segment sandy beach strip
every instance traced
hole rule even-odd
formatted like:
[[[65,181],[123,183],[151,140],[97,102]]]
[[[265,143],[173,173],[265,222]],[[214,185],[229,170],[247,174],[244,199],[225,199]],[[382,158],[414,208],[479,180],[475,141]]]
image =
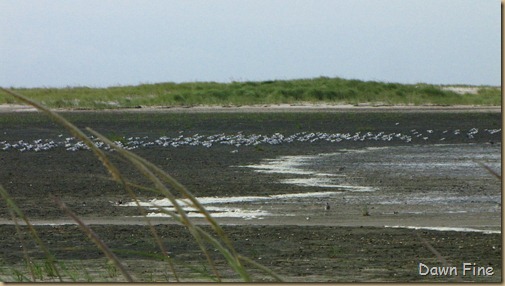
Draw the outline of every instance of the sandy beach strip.
[[[97,110],[91,109],[52,109],[58,112],[163,112],[186,113],[265,113],[292,112],[347,112],[351,111],[356,112],[388,112],[392,111],[397,112],[501,112],[501,106],[483,106],[461,105],[442,106],[438,105],[392,105],[370,104],[347,105],[343,104],[323,104],[301,103],[299,104],[273,104],[255,105],[233,106],[141,106],[133,108],[126,108],[104,109]],[[37,111],[35,108],[27,105],[13,104],[0,104],[0,113],[19,112],[33,112]]]

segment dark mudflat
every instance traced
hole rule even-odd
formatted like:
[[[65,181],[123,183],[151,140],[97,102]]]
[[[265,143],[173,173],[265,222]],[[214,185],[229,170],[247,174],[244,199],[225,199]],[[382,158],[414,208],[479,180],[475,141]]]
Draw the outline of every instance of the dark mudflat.
[[[276,271],[288,281],[304,282],[425,281],[501,281],[501,234],[397,229],[372,226],[366,220],[373,217],[362,216],[359,210],[350,211],[356,222],[351,226],[332,225],[330,216],[301,222],[285,225],[224,220],[225,229],[239,251]],[[114,207],[110,202],[127,201],[129,196],[115,183],[110,181],[100,162],[88,150],[72,152],[60,148],[42,152],[0,151],[0,182],[31,220],[38,221],[56,221],[67,218],[53,202],[51,196],[58,196],[82,218],[92,218],[101,223],[91,226],[126,263],[134,276],[143,281],[173,280],[174,276],[165,275],[166,264],[139,254],[125,253],[125,249],[151,254],[159,253],[146,227],[135,225],[118,225],[117,218],[140,215],[136,208]],[[79,127],[89,126],[110,137],[147,136],[153,140],[162,136],[232,134],[293,134],[299,132],[400,132],[406,134],[412,130],[469,130],[477,127],[481,132],[473,138],[458,136],[447,137],[443,144],[475,144],[500,146],[502,133],[486,134],[481,130],[501,128],[501,113],[495,112],[367,112],[239,113],[166,113],[158,112],[112,113],[77,112],[64,114]],[[133,151],[160,166],[198,196],[257,196],[306,192],[308,188],[284,184],[271,185],[278,175],[272,175],[267,182],[250,170],[231,166],[256,164],[265,159],[288,155],[311,155],[334,152],[342,149],[370,147],[441,144],[440,135],[409,143],[399,141],[387,142],[298,142],[276,145],[241,146],[216,145],[209,148],[198,146],[184,146],[176,148],[148,147]],[[46,226],[35,227],[58,259],[74,263],[78,261],[103,264],[103,257],[76,227],[71,225]],[[39,113],[0,113],[0,141],[33,140],[41,138],[63,138],[69,135]],[[182,265],[181,276],[193,281],[207,280],[205,262],[181,227],[169,224],[157,227],[174,259]],[[423,276],[418,273],[419,262],[434,266],[444,266],[423,243],[419,236],[430,243],[450,264],[459,267],[466,262],[494,268],[494,276]],[[21,264],[23,255],[13,225],[0,225],[2,235],[0,260],[4,268]],[[116,153],[110,153],[113,161],[118,163],[123,173],[134,181],[144,182],[141,176],[119,159]],[[468,187],[483,186],[488,193],[495,179],[491,175],[469,183]],[[2,201],[0,211],[4,223],[11,217]],[[97,276],[94,281],[117,281],[123,277]],[[153,194],[137,191],[141,198],[153,198]],[[14,281],[13,275],[4,272],[2,279]],[[236,280],[236,276],[224,271],[225,279]],[[411,190],[422,185],[423,181],[413,181]],[[465,185],[449,186],[453,190],[465,190]],[[477,225],[490,217],[475,218]],[[258,274],[256,280],[263,281],[266,276]],[[31,251],[32,256],[41,258],[40,253]],[[224,267],[222,260],[217,267]]]

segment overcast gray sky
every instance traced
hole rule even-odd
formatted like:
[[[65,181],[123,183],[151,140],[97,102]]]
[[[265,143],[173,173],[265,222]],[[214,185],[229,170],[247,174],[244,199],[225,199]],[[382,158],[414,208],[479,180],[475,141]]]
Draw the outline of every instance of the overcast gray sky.
[[[197,1],[189,0],[113,0],[62,1],[58,0],[0,0],[0,87],[42,87],[135,85],[141,83],[202,81],[215,81],[219,82],[306,78],[322,76],[406,83],[501,85],[501,16],[499,0],[214,0]]]

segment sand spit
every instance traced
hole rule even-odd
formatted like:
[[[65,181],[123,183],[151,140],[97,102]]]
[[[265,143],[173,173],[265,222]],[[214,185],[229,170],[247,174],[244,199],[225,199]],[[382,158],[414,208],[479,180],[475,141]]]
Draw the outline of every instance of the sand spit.
[[[233,105],[220,106],[142,106],[131,108],[123,108],[96,110],[80,109],[54,109],[52,110],[63,112],[165,112],[196,113],[221,112],[229,112],[233,113],[240,112],[249,113],[288,112],[308,112],[325,111],[346,112],[350,111],[365,112],[369,112],[373,111],[378,112],[391,111],[414,112],[432,112],[436,111],[443,112],[501,112],[501,106],[484,106],[462,105],[441,106],[439,105],[391,105],[379,103],[363,103],[355,105],[347,104],[326,104],[300,103],[298,104],[268,104],[254,105],[232,106]],[[0,113],[15,112],[34,112],[38,110],[30,106],[17,104],[0,104]]]

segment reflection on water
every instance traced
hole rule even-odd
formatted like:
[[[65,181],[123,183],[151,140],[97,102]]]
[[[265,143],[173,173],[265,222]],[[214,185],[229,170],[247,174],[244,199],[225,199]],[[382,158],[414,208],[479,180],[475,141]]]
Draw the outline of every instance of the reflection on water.
[[[315,192],[271,195],[269,196],[244,196],[222,197],[197,197],[198,200],[213,217],[224,217],[250,219],[263,219],[261,217],[273,215],[269,212],[262,209],[261,205],[254,209],[246,209],[241,205],[249,203],[266,202],[288,202],[296,199],[330,197],[338,193],[324,190],[323,192]],[[175,208],[170,200],[166,198],[164,199],[154,199],[144,202],[139,202],[139,206],[147,207],[150,212],[148,215],[150,217],[171,216],[163,212],[176,212]],[[193,205],[189,199],[176,199],[176,202],[182,207],[189,217],[205,217]],[[132,202],[122,204],[122,206],[136,207],[138,203]],[[291,214],[283,214],[288,216]]]
[[[333,188],[349,191],[372,191],[378,189],[383,189],[380,183],[384,178],[394,178],[397,182],[410,181],[416,177],[423,178],[428,181],[430,177],[439,179],[443,177],[446,181],[477,180],[490,176],[488,172],[479,166],[479,162],[488,166],[497,173],[501,173],[501,157],[500,148],[482,144],[464,144],[442,145],[433,145],[384,147],[373,147],[358,149],[344,149],[334,153],[321,154],[313,156],[284,156],[273,159],[266,159],[258,164],[242,166],[243,167],[250,168],[259,173],[292,175],[292,177],[279,179],[279,183],[310,187]],[[354,183],[359,176],[376,176],[379,184],[374,185],[358,185]],[[416,184],[420,187],[424,185],[422,181]],[[401,187],[396,192],[402,193]],[[425,195],[423,200],[428,200]],[[433,201],[437,200],[434,196]]]
[[[233,166],[229,168],[246,168],[257,173],[258,180],[273,189],[279,184],[292,185],[295,193],[260,196],[206,197],[197,198],[214,217],[262,221],[269,220],[272,224],[280,219],[293,218],[290,222],[296,224],[319,219],[318,223],[337,225],[365,225],[463,231],[482,231],[488,233],[500,232],[501,194],[500,182],[477,163],[484,163],[497,173],[501,173],[501,147],[488,144],[454,144],[449,145],[396,146],[375,148],[343,149],[330,153],[315,155],[287,156],[265,159],[255,165]],[[164,216],[159,208],[174,212],[173,204],[167,199],[160,200],[154,199],[139,203],[150,212],[149,216]],[[203,217],[188,200],[180,199],[179,202],[190,217]],[[371,215],[364,217],[362,211],[364,206]],[[126,203],[121,206],[134,206],[134,203]],[[325,204],[332,207],[325,210]]]
[[[486,234],[499,234],[502,232],[498,230],[485,230],[470,228],[450,227],[426,227],[406,226],[386,226],[384,227],[391,228],[397,228],[418,229],[434,230],[443,231],[450,231],[471,232],[480,232]]]
[[[263,174],[265,181],[270,180],[267,176],[277,173],[274,183],[289,184],[310,189],[335,189],[341,191],[338,197],[331,201],[341,206],[358,205],[373,205],[384,214],[391,213],[424,216],[428,215],[463,214],[475,215],[485,213],[498,215],[501,211],[501,193],[500,182],[478,163],[483,163],[497,173],[501,173],[501,147],[488,144],[436,144],[434,145],[385,147],[375,148],[364,148],[352,150],[341,150],[337,152],[312,156],[285,156],[273,159],[267,159],[255,165],[242,166]]]

